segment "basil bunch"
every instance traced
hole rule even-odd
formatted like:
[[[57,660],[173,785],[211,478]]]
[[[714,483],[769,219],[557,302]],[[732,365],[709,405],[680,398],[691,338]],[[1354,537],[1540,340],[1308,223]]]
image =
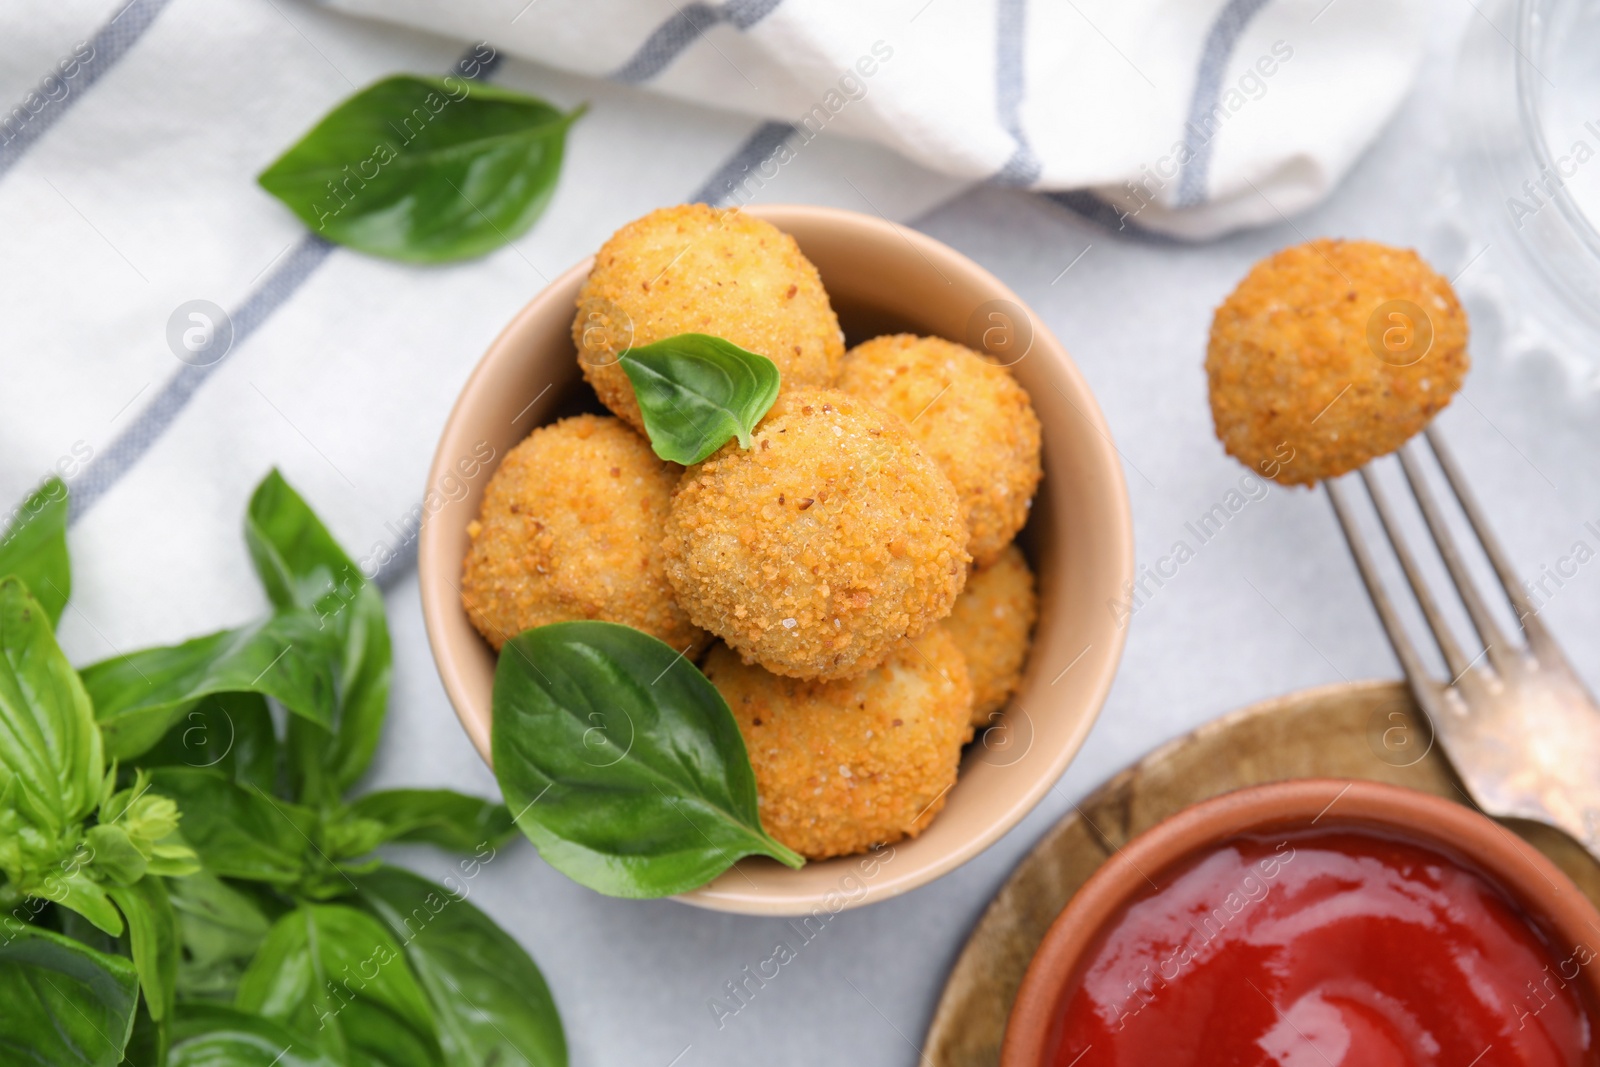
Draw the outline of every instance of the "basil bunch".
[[[274,471],[251,496],[245,538],[273,611],[260,621],[171,646],[141,650],[73,671],[50,629],[71,590],[65,539],[66,487],[51,481],[25,503],[0,545],[0,877],[0,1042],[9,1062],[186,1067],[217,1063],[314,1067],[462,1067],[492,1063],[556,1067],[566,1064],[565,1035],[545,980],[528,954],[466,899],[470,881],[516,831],[505,806],[441,790],[390,790],[348,797],[371,761],[386,712],[392,656],[382,599],[297,493]],[[467,853],[454,891],[385,864],[371,852],[385,842],[424,842]]]

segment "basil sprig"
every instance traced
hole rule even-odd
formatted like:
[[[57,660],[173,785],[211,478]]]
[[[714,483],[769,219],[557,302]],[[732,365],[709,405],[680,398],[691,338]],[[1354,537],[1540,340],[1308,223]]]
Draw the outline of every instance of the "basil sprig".
[[[469,884],[516,832],[505,806],[441,789],[398,789],[348,796],[372,759],[388,701],[391,650],[382,598],[300,496],[274,472],[257,487],[246,519],[246,542],[273,611],[261,622],[175,646],[141,650],[77,672],[61,652],[50,626],[67,596],[69,572],[64,538],[65,487],[57,482],[18,508],[0,554],[0,1050],[0,1061],[108,1067],[124,1062],[175,1067],[340,1067],[357,1062],[394,1067],[463,1067],[485,1063],[567,1067],[561,1020],[538,968],[526,951],[465,900]],[[372,851],[387,841],[419,841],[466,853],[442,886],[383,865]],[[54,608],[30,595],[27,578],[58,588]]]
[[[0,578],[0,906],[9,911],[30,898],[48,901],[77,913],[112,938],[124,934],[124,916],[162,904],[146,896],[117,896],[117,890],[134,887],[147,875],[181,875],[196,870],[193,852],[172,838],[178,821],[172,800],[151,792],[141,775],[123,790],[105,767],[104,749],[87,692],[57,644],[44,611],[19,577]],[[137,949],[143,941],[135,934],[135,958],[143,978],[149,959]],[[160,1003],[151,993],[152,1014],[159,1017]]]
[[[415,263],[436,263],[473,257],[502,246],[529,229],[546,207],[559,176],[567,131],[584,109],[564,112],[534,97],[450,76],[442,78],[399,75],[381,80],[340,103],[258,177],[259,183],[322,237],[370,254]]]
[[[736,435],[742,448],[750,448],[753,429],[776,401],[781,375],[772,360],[711,335],[687,333],[623,351],[619,362],[631,381],[652,448],[660,458],[686,465],[700,463]]]
[[[764,832],[758,815],[756,784],[742,736],[722,696],[695,666],[670,646],[631,627],[600,621],[575,621],[536,627],[507,642],[499,657],[493,692],[492,754],[497,780],[520,829],[536,844],[545,860],[573,880],[607,895],[637,898],[667,896],[703,885],[745,855],[767,855],[798,869],[805,860]]]

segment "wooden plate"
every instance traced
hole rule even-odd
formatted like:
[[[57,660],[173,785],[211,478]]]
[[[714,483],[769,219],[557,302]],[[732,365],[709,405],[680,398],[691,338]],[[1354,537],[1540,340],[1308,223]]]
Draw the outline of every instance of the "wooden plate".
[[[951,972],[924,1044],[925,1057],[936,1067],[992,1067],[997,1064],[1006,1020],[1026,967],[1051,922],[1079,887],[1118,848],[1149,827],[1195,802],[1244,786],[1301,777],[1345,777],[1387,782],[1470,803],[1402,683],[1372,681],[1334,685],[1293,693],[1228,714],[1156,750],[1105,783],[1052,828],[1017,867],[980,919]],[[1600,864],[1559,831],[1516,820],[1501,820],[1564,870],[1590,899],[1600,905]]]

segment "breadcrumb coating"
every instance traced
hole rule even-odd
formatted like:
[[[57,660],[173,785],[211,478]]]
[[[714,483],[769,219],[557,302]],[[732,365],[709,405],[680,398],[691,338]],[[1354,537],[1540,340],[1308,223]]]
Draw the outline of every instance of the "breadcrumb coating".
[[[1307,484],[1344,474],[1403,445],[1452,400],[1469,368],[1467,319],[1450,284],[1412,251],[1369,242],[1321,239],[1276,253],[1257,264],[1214,314],[1206,363],[1215,428],[1228,453],[1255,470],[1284,484]]]
[[[645,345],[689,331],[717,336],[774,361],[785,387],[832,385],[844,350],[843,335],[817,271],[788,233],[737,209],[715,209],[700,203],[659,209],[619,229],[596,254],[595,265],[579,294],[572,332],[582,372],[608,409],[642,432],[643,421],[629,380],[616,357],[630,345]]]
[[[781,397],[757,428],[748,451],[733,441],[701,465],[688,469],[673,498],[663,541],[667,576],[690,620],[774,673],[800,678],[840,679],[878,665],[902,637],[915,636],[948,613],[966,578],[966,531],[950,481],[916,444],[900,419],[860,399],[835,390],[795,390]]]
[[[942,624],[963,651],[974,691],[973,726],[980,728],[990,725],[1018,687],[1031,645],[1032,630],[1039,613],[1035,579],[1020,549],[1013,543],[990,566],[973,570],[948,619]]]
[[[743,735],[756,777],[762,825],[774,838],[813,860],[854,853],[919,834],[939,812],[956,777],[962,747],[971,737],[970,714],[972,691],[961,652],[941,625],[935,625],[918,638],[901,642],[881,666],[850,679],[825,682],[781,678],[743,661],[720,643],[709,653],[704,672],[727,701]]]
[[[663,569],[659,535],[682,467],[657,459],[647,442],[616,418],[582,415],[537,429],[508,453],[489,481],[479,519],[468,526],[472,542],[462,568],[462,600],[473,624],[496,649],[525,629],[560,621],[598,619],[630,625],[692,655],[710,640],[677,606]]]
[[[969,532],[968,549],[976,566],[982,567],[996,560],[1026,522],[1033,496],[1042,477],[1040,424],[1028,396],[1009,371],[966,347],[940,338],[903,334],[876,338],[849,350],[841,365],[839,387],[902,417],[925,452],[939,464],[955,486]]]

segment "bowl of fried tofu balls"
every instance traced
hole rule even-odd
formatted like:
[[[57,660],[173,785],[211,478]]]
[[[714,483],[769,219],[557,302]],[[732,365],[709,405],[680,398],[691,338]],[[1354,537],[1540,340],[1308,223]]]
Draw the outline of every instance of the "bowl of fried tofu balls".
[[[443,431],[430,474],[418,559],[425,623],[445,689],[474,746],[489,761],[496,654],[519,633],[548,624],[593,619],[634,627],[672,646],[704,673],[731,710],[751,761],[764,831],[808,860],[800,870],[752,856],[679,899],[707,908],[761,914],[832,912],[914,889],[975,856],[1023,818],[1060,777],[1098,715],[1121,655],[1125,622],[1114,609],[1133,573],[1132,524],[1118,455],[1093,394],[1061,345],[1004,284],[947,245],[877,217],[812,206],[765,205],[723,210],[698,204],[663,208],[621,227],[594,256],[550,283],[502,332],[469,378]],[[620,353],[683,334],[710,335],[769,359],[782,377],[776,398],[748,435],[685,467],[656,455]]]

